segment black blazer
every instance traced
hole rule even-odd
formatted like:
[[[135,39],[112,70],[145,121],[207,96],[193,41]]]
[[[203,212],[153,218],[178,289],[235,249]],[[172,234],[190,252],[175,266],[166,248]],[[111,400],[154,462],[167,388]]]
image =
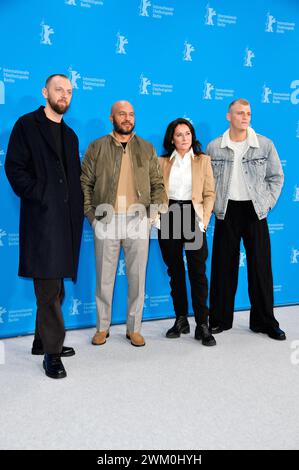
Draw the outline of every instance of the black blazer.
[[[83,196],[80,183],[80,175],[81,171],[77,135],[62,121],[62,131],[66,162],[66,173],[56,150],[51,131],[47,121],[43,105],[37,110],[18,119],[10,136],[5,164],[6,175],[15,193],[21,198],[19,231],[20,235],[20,242],[19,275],[32,278],[51,279],[69,277],[75,279],[77,272],[83,220]]]

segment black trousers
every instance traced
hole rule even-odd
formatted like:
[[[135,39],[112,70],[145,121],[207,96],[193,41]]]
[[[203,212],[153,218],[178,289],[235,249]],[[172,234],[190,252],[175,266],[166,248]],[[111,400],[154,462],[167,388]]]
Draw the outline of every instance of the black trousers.
[[[41,342],[45,353],[52,354],[59,354],[61,353],[65,336],[65,332],[64,321],[61,308],[65,293],[63,279],[34,279],[34,286],[37,303],[37,309],[35,335],[35,341]]]
[[[206,323],[209,312],[207,305],[208,289],[208,283],[206,275],[206,261],[208,254],[206,235],[200,232],[195,220],[195,212],[191,201],[180,202],[169,200],[169,206],[178,208],[174,215],[170,212],[161,215],[161,229],[158,233],[158,239],[163,259],[167,267],[167,271],[170,279],[171,294],[176,317],[183,315],[188,315],[188,305],[184,256],[184,247],[185,251],[187,268],[191,289],[192,306],[196,322],[198,324]],[[165,226],[169,227],[169,237],[166,236]],[[196,242],[194,246],[194,234],[196,238]],[[193,238],[189,237],[193,232]],[[177,218],[180,213],[180,219]]]
[[[225,220],[216,219],[213,243],[210,294],[210,326],[219,326],[226,330],[231,328],[233,324],[234,303],[238,280],[240,244],[242,238],[246,253],[248,280],[248,291],[251,304],[250,317],[250,327],[255,328],[275,327],[279,325],[273,314],[273,279],[272,275],[270,241],[268,226],[266,218],[259,221],[251,201],[233,201],[229,200]]]

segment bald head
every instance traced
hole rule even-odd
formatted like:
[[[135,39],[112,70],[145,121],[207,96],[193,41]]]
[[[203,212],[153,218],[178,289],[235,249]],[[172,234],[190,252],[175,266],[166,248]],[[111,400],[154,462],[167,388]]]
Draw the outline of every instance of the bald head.
[[[121,100],[114,103],[111,108],[111,114],[109,115],[113,116],[116,112],[119,112],[119,110],[124,109],[129,110],[134,113],[134,109],[130,102],[123,100]]]
[[[133,106],[128,101],[122,100],[113,104],[111,109],[110,120],[112,123],[114,128],[114,132],[122,137],[127,136],[129,138],[133,131],[135,123],[135,119],[134,110]]]

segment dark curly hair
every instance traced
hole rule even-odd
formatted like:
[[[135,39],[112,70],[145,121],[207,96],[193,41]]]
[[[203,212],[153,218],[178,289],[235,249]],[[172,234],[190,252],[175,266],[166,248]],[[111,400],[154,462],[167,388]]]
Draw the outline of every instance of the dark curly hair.
[[[195,130],[189,120],[182,118],[177,118],[168,125],[164,138],[163,145],[167,153],[167,157],[171,155],[175,148],[175,145],[172,143],[175,130],[178,125],[183,124],[187,125],[191,132],[192,136],[192,143],[191,145],[195,154],[198,155],[203,153],[200,142],[196,138]]]

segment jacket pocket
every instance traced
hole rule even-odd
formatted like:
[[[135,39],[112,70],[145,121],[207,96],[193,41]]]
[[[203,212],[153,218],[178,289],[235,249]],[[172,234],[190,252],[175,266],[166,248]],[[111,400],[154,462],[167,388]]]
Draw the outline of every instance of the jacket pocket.
[[[266,174],[266,167],[267,159],[266,157],[262,157],[260,158],[256,158],[248,161],[251,171],[259,180],[263,180],[265,178]]]
[[[222,175],[224,166],[224,160],[214,159],[214,160],[212,159],[211,161],[213,173],[214,178],[216,179],[220,177]]]

